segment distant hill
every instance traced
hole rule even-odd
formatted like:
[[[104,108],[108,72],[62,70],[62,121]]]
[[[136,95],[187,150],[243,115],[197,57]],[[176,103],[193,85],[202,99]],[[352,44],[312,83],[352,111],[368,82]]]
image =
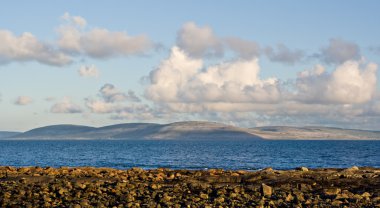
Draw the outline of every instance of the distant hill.
[[[173,140],[177,139],[188,140],[220,140],[253,139],[261,139],[261,138],[245,131],[245,129],[218,123],[210,122],[205,122],[189,121],[187,122],[180,122],[168,124],[140,123],[131,123],[114,125],[97,128],[85,126],[67,125],[57,125],[38,128],[19,134],[13,136],[12,139],[47,139],[51,140],[66,139],[76,140],[77,139],[100,139],[137,140]]]
[[[380,140],[380,131],[357,130],[355,129],[347,129],[328,127],[320,127],[316,126],[306,127],[300,127],[278,126],[269,126],[267,127],[260,127],[252,128],[249,132],[256,135],[266,139],[279,140],[285,140],[289,139],[296,140],[305,140],[303,139],[312,140],[366,140]]]
[[[23,138],[24,139],[71,139],[75,138],[77,139],[81,139],[81,135],[92,130],[96,129],[97,128],[87,126],[71,125],[51,125],[53,126],[48,126],[44,127],[36,128],[23,133],[12,136],[12,138],[17,139]]]
[[[23,133],[12,132],[7,135],[7,139],[44,140],[103,140],[107,139],[120,140],[214,140],[231,140],[254,139],[283,140],[380,140],[380,131],[372,131],[349,129],[345,129],[326,127],[300,127],[274,126],[250,128],[243,128],[212,122],[187,121],[185,122],[178,122],[167,124],[143,123],[129,123],[100,127],[99,128],[87,126],[69,125],[56,125],[37,128]]]
[[[20,134],[20,132],[3,131],[0,131],[0,140],[2,139],[6,139],[15,135]]]

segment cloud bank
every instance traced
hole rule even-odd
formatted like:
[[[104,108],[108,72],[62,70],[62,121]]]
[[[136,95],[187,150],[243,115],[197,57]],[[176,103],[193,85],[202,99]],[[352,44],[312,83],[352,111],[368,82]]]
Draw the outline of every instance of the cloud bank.
[[[246,123],[246,125],[264,125],[268,123],[294,123],[297,118],[303,121],[307,121],[312,124],[329,121],[332,125],[342,123],[350,123],[354,117],[358,121],[368,120],[368,115],[374,115],[379,112],[380,100],[376,93],[377,87],[377,65],[373,63],[355,60],[349,60],[337,65],[333,70],[329,71],[322,65],[317,65],[312,69],[300,72],[295,80],[281,80],[277,78],[260,78],[260,69],[258,58],[246,59],[239,59],[214,65],[205,65],[203,59],[192,57],[179,47],[174,46],[171,50],[171,54],[154,70],[149,75],[149,83],[145,91],[145,98],[151,101],[162,110],[183,116],[191,114],[194,118],[199,118],[237,124]]]

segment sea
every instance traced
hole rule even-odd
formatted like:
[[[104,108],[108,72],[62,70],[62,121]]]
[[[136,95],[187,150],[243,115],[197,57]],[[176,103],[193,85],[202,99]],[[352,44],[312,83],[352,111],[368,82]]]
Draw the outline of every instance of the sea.
[[[215,169],[238,170],[258,170],[268,167],[285,170],[302,166],[312,168],[344,168],[354,166],[363,166],[380,167],[380,141],[296,141],[292,140],[282,141],[255,140],[241,141],[146,141],[138,140],[134,141],[106,140],[94,140],[90,141],[0,141],[0,166],[7,166],[72,167],[84,166],[101,167],[108,167],[120,169],[128,169],[134,167],[139,167],[145,169],[163,168],[178,169],[195,169],[200,170]]]

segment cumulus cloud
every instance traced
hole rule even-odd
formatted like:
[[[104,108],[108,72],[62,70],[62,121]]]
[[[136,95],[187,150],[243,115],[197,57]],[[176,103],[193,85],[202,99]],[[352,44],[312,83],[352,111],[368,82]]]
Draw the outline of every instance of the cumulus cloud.
[[[100,97],[102,97],[104,101],[111,103],[116,102],[128,101],[135,102],[140,102],[140,99],[136,96],[134,92],[130,90],[127,94],[118,90],[114,85],[110,84],[106,84],[99,89]]]
[[[283,44],[278,44],[276,48],[275,49],[272,47],[267,47],[265,50],[265,52],[270,61],[277,62],[286,63],[291,65],[301,61],[304,58],[305,54],[302,50],[292,50]]]
[[[68,23],[61,26],[57,29],[59,36],[58,44],[61,49],[72,54],[84,54],[96,58],[106,58],[116,56],[126,56],[138,54],[142,54],[152,48],[152,44],[148,37],[144,35],[132,36],[128,35],[126,32],[114,31],[110,31],[104,28],[93,28],[89,30],[85,30],[86,22],[84,18],[77,16],[72,16],[66,12],[63,17]]]
[[[228,107],[228,104],[267,103],[277,102],[280,98],[280,91],[277,80],[273,78],[265,79],[260,79],[259,74],[260,70],[257,59],[245,60],[239,60],[211,66],[204,69],[202,60],[189,57],[186,53],[177,47],[173,47],[169,58],[163,61],[157,69],[151,72],[150,77],[151,84],[147,88],[145,93],[147,98],[159,103],[164,103],[169,106],[188,110],[192,108],[200,109],[212,106],[217,106],[222,109]]]
[[[14,102],[15,105],[27,105],[32,103],[33,101],[34,100],[30,97],[26,96],[19,96],[19,98],[18,96]]]
[[[98,77],[99,75],[99,71],[95,65],[82,65],[78,71],[80,76],[85,77]]]
[[[155,119],[156,121],[166,116],[171,115],[170,111],[163,116],[163,110],[156,106],[152,107],[146,103],[142,103],[140,99],[133,91],[128,91],[128,93],[124,93],[111,84],[106,84],[100,88],[97,98],[92,98],[90,97],[85,99],[85,105],[92,113],[99,114],[107,115],[110,119],[117,120],[139,121],[143,121]]]
[[[373,98],[377,85],[377,64],[371,63],[363,66],[357,61],[348,61],[338,66],[332,73],[327,73],[322,66],[318,65],[312,70],[301,72],[298,76],[296,85],[298,92],[296,100],[309,103],[324,103],[347,104],[364,103],[369,101]]]
[[[65,113],[69,114],[82,113],[83,111],[83,109],[78,105],[74,103],[68,98],[65,98],[61,101],[56,103],[51,107],[50,112],[55,113]]]
[[[142,101],[137,97],[133,91],[128,91],[128,93],[125,93],[117,89],[114,85],[110,84],[106,84],[100,88],[98,95],[98,99],[88,98],[84,101],[86,106],[91,112],[101,114],[114,114],[110,117],[115,118],[119,116],[119,114],[124,114],[131,111],[130,109],[140,108],[138,107],[146,104],[136,104]],[[134,104],[129,104],[132,102]]]
[[[32,61],[36,61],[40,63],[45,64],[56,66],[60,66],[68,64],[72,62],[71,58],[63,53],[53,45],[43,42],[37,39],[33,34],[26,32],[18,36],[14,35],[11,31],[5,30],[0,30],[0,63],[7,63],[16,61],[21,62]]]
[[[317,54],[317,58],[318,57],[323,61],[329,64],[340,64],[345,62],[349,60],[357,60],[361,58],[360,55],[360,49],[358,45],[354,43],[338,38],[332,38],[334,39],[330,39],[329,44],[327,47],[322,48],[320,54]]]
[[[177,45],[183,49],[187,53],[191,56],[196,57],[202,57],[208,55],[214,56],[218,56],[223,54],[223,46],[221,42],[218,37],[214,34],[212,29],[206,25],[202,27],[197,25],[193,22],[189,22],[184,24],[182,28],[178,31],[177,38]]]
[[[205,65],[202,59],[191,57],[179,47],[173,47],[170,56],[161,62],[159,66],[151,72],[148,78],[149,82],[145,90],[145,97],[153,102],[155,107],[160,107],[161,116],[171,113],[172,117],[181,118],[185,116],[190,119],[205,119],[246,126],[253,125],[278,124],[311,125],[325,124],[328,120],[328,125],[343,125],[351,122],[350,127],[354,127],[362,122],[374,121],[372,117],[379,114],[380,105],[374,100],[379,99],[375,97],[377,85],[377,64],[354,60],[347,61],[330,70],[326,70],[323,65],[316,65],[313,69],[300,72],[294,81],[281,81],[275,78],[260,78],[260,68],[257,58],[247,59],[239,59],[214,65]],[[352,120],[359,121],[354,124]]]
[[[160,118],[160,112],[155,110],[146,104],[138,103],[130,104],[112,103],[106,102],[102,100],[86,99],[85,103],[87,108],[89,108],[92,113],[103,114],[110,115],[110,119],[119,120],[138,120],[142,121],[143,120],[156,119]]]

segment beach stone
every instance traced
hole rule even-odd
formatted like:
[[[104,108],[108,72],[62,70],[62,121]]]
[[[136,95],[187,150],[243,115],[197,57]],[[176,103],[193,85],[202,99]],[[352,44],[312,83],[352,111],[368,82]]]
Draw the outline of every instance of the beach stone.
[[[202,193],[200,195],[201,200],[202,199],[208,199],[209,198],[208,194]]]
[[[294,193],[296,201],[301,202],[305,201],[305,199],[303,193],[299,192],[296,192]]]
[[[290,202],[294,200],[294,196],[293,198],[292,194],[289,193],[286,197],[285,200],[286,202]]]
[[[371,194],[367,192],[365,192],[360,196],[365,197],[371,197]]]
[[[309,171],[309,169],[305,167],[298,167],[295,169],[303,172],[305,172]]]
[[[222,197],[218,197],[217,199],[216,197],[214,201],[218,203],[222,203],[226,200]]]
[[[357,171],[360,169],[356,166],[352,166],[352,167],[345,169],[344,171],[350,172],[353,171]]]
[[[4,176],[7,170],[9,175],[0,179],[0,207],[122,207],[262,207],[376,207],[380,202],[379,192],[377,186],[380,176],[380,169],[367,167],[351,172],[344,172],[340,169],[314,169],[305,174],[299,171],[290,170],[272,171],[234,171],[230,170],[226,171],[218,169],[212,170],[212,174],[207,171],[177,170],[164,169],[160,170],[118,170],[107,168],[51,168],[47,169],[25,168],[18,173],[18,169],[11,173],[4,167],[0,167],[0,176]],[[155,178],[160,174],[164,179],[157,182]],[[343,173],[350,175],[350,178],[340,178]],[[57,172],[57,175],[49,175],[48,172]],[[371,177],[355,177],[371,174]],[[170,181],[171,175],[176,177]],[[21,178],[28,179],[23,182]]]
[[[328,188],[323,190],[323,192],[324,194],[329,196],[334,195],[336,195],[340,193],[341,191],[341,189],[339,188],[332,187],[334,188]]]
[[[273,188],[263,183],[261,185],[261,194],[264,196],[271,196],[273,191],[272,189]]]

